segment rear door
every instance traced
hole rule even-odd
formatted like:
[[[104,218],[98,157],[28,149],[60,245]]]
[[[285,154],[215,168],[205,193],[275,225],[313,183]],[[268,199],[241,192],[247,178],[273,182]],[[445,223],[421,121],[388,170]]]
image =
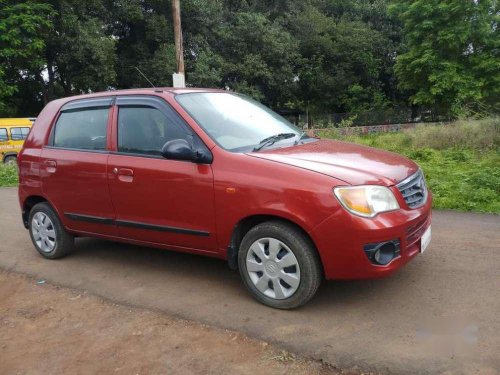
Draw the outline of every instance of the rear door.
[[[121,236],[132,239],[210,252],[216,251],[214,210],[213,173],[210,165],[184,161],[168,160],[162,157],[160,153],[162,147],[167,141],[181,138],[191,142],[201,142],[175,111],[163,99],[146,96],[124,96],[117,98],[118,113],[114,138],[117,143],[115,152],[110,153],[108,167],[109,184],[113,204],[116,214],[116,222]]]
[[[42,150],[42,188],[45,195],[55,207],[66,227],[79,232],[94,233],[108,235],[117,235],[117,230],[114,224],[114,210],[110,199],[106,173],[109,154],[107,147],[109,137],[108,133],[112,103],[114,98],[104,98],[80,100],[71,102],[63,106],[53,127],[48,145],[44,146]]]

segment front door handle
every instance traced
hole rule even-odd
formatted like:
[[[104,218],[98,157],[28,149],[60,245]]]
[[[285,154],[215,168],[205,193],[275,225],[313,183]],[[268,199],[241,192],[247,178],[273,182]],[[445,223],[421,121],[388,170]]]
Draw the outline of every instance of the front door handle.
[[[44,163],[46,167],[47,172],[51,173],[55,173],[57,165],[56,161],[52,160],[46,160]]]
[[[126,168],[119,168],[115,167],[113,170],[113,173],[117,175],[119,180],[125,182],[132,182],[133,180],[134,172],[132,169]]]

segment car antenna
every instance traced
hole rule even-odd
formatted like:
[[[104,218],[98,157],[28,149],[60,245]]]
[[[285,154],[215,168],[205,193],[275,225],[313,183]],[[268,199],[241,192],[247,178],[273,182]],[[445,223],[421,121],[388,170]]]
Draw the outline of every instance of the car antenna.
[[[148,78],[137,66],[134,66],[134,67],[148,82],[153,88],[157,88],[156,87]]]

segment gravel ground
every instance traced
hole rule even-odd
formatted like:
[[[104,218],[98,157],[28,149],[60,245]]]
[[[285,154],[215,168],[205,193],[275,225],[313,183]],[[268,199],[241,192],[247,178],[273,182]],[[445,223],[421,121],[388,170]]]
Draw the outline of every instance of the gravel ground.
[[[84,293],[51,285],[46,282],[11,273],[0,272],[0,374],[208,374],[338,374],[342,373],[321,363],[301,358],[261,341],[251,339],[239,333],[213,328],[179,319],[173,319],[161,313],[114,304]]]

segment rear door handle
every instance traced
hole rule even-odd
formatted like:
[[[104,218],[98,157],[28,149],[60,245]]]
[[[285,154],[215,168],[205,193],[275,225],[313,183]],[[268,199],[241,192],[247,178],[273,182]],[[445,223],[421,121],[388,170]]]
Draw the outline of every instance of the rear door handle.
[[[54,173],[56,170],[57,165],[56,161],[52,160],[46,160],[44,163],[46,167],[47,172],[52,173]]]

